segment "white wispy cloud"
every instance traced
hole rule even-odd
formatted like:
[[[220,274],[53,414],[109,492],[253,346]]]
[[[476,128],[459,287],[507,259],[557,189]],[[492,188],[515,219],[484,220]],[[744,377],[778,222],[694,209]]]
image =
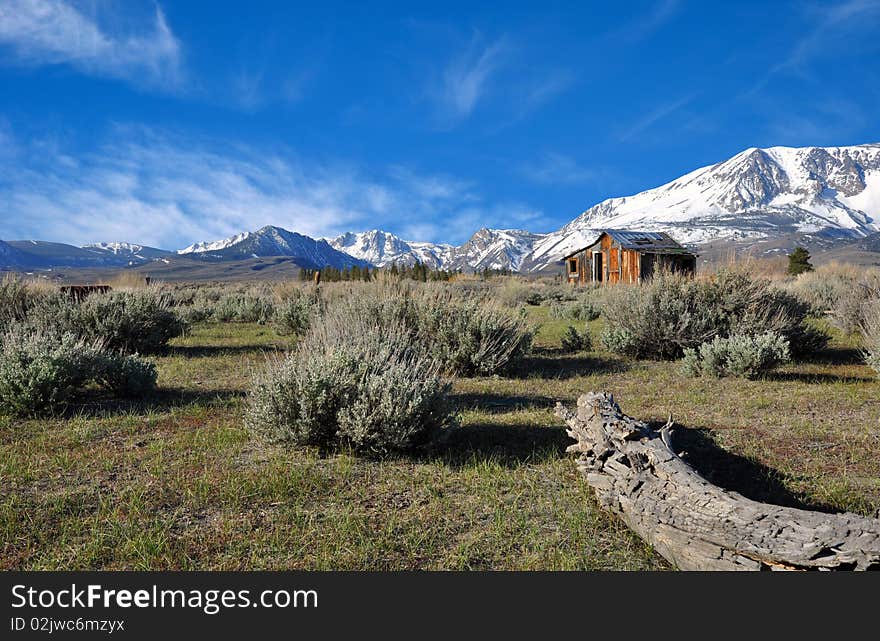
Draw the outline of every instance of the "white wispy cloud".
[[[545,72],[543,80],[539,80],[531,85],[526,85],[523,89],[523,94],[519,102],[519,111],[524,114],[533,111],[568,89],[574,84],[575,78],[573,73],[567,69],[559,69]]]
[[[667,118],[687,105],[696,97],[696,94],[690,94],[661,105],[644,115],[626,129],[618,138],[619,142],[624,142],[633,139],[651,128],[657,123]]]
[[[521,74],[501,97],[506,113],[501,114],[490,128],[491,133],[496,133],[520,122],[571,88],[575,81],[575,75],[571,70],[564,68],[544,69],[528,78],[523,78]]]
[[[266,99],[264,91],[264,78],[265,72],[261,70],[257,71],[242,70],[233,75],[229,86],[231,94],[238,108],[248,112],[252,112],[258,109],[265,103]]]
[[[810,144],[820,144],[835,145],[855,135],[870,123],[870,117],[859,103],[837,98],[829,98],[818,100],[800,113],[788,113],[783,119],[778,116],[778,105],[773,101],[768,101],[760,106],[768,122],[768,132],[778,144],[804,145],[807,140]]]
[[[172,31],[160,6],[156,5],[151,24],[146,25],[137,33],[115,32],[103,27],[96,9],[89,13],[66,0],[4,0],[0,5],[0,60],[21,65],[68,65],[86,74],[123,79],[138,85],[154,85],[168,88],[178,86],[181,80],[182,58],[181,45]],[[100,6],[106,10],[107,4],[93,5]]]
[[[503,36],[488,44],[484,44],[479,36],[474,36],[465,50],[457,54],[443,69],[438,86],[433,88],[431,92],[435,95],[441,107],[444,117],[454,120],[460,120],[470,115],[487,92],[491,77],[502,65],[511,48],[508,38]]]
[[[512,221],[538,220],[537,213],[522,205],[487,204],[473,184],[450,176],[423,173],[397,166],[372,173],[346,163],[305,160],[288,150],[257,148],[136,127],[120,127],[89,151],[76,154],[54,142],[14,140],[15,156],[0,157],[0,239],[41,239],[78,244],[121,239],[175,250],[196,241],[216,239],[271,224],[316,237],[380,227],[400,233],[420,231],[413,239],[460,243],[481,226],[511,226]]]
[[[830,57],[837,59],[860,52],[866,47],[878,48],[876,32],[880,18],[880,0],[846,0],[842,2],[815,6],[805,5],[803,17],[808,20],[808,27],[801,30],[784,55],[744,91],[735,97],[734,101],[751,99],[768,86],[781,73],[794,73],[800,76],[809,76],[808,67],[817,60]]]
[[[546,152],[525,163],[520,169],[521,174],[529,180],[536,183],[549,185],[558,184],[581,184],[597,180],[599,172],[581,165],[574,159],[569,156],[554,152]]]
[[[682,4],[681,0],[658,0],[644,13],[637,15],[631,20],[619,28],[605,34],[605,38],[612,41],[621,41],[626,44],[631,45],[647,38],[666,24],[677,14]]]
[[[448,129],[460,124],[480,109],[491,108],[494,117],[489,131],[496,132],[517,123],[569,89],[575,83],[575,72],[564,66],[538,63],[530,56],[529,47],[506,34],[490,41],[477,32],[440,69],[428,74],[428,86],[425,93],[435,104],[435,123],[442,129]]]
[[[788,56],[772,70],[773,72],[801,67],[817,57],[839,54],[838,43],[850,49],[859,48],[864,44],[877,46],[876,33],[877,22],[880,18],[880,0],[848,0],[841,2],[818,6],[806,6],[807,15],[813,20],[814,27],[796,41]],[[869,38],[863,43],[860,38],[852,37],[860,33]]]

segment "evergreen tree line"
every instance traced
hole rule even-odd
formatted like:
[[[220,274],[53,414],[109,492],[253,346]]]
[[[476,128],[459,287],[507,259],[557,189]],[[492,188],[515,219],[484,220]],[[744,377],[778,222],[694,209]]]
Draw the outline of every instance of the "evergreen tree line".
[[[374,279],[375,275],[379,270],[366,267],[355,266],[341,270],[337,268],[328,266],[320,270],[310,269],[301,269],[299,273],[299,277],[301,281],[313,281],[316,273],[320,271],[320,277],[322,282],[356,281],[363,281],[368,282]]]
[[[394,263],[384,268],[374,268],[354,266],[350,268],[340,269],[333,267],[326,267],[320,270],[308,269],[301,269],[299,275],[300,281],[314,281],[316,272],[320,271],[320,282],[361,281],[368,282],[375,279],[379,273],[386,273],[395,277],[423,282],[434,281],[449,281],[453,276],[463,274],[462,269],[450,270],[432,269],[417,260],[413,265],[398,265]],[[495,270],[485,269],[477,273],[485,280],[497,276],[507,276],[513,273],[508,269]]]

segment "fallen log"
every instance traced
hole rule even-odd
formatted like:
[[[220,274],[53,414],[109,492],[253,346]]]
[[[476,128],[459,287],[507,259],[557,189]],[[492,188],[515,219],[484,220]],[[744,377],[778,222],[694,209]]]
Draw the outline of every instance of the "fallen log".
[[[567,450],[581,454],[576,463],[603,506],[621,517],[627,525],[677,568],[684,570],[880,570],[880,520],[849,513],[829,514],[757,502],[717,486],[704,479],[674,451],[671,436],[672,421],[659,430],[623,414],[610,393],[586,393],[578,399],[576,413],[557,403],[556,414],[568,424],[568,435],[577,442]]]

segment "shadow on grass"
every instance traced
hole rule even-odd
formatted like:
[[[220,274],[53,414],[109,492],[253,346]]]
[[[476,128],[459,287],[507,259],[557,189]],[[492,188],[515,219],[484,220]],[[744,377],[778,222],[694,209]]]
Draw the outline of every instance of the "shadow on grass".
[[[167,412],[177,408],[196,405],[211,407],[223,406],[244,397],[245,393],[239,390],[205,390],[163,387],[142,398],[130,399],[115,397],[101,390],[90,389],[78,395],[72,403],[68,405],[62,416],[66,418],[77,417],[105,417],[117,415],[141,415]]]
[[[456,407],[461,411],[476,411],[494,414],[506,413],[511,411],[553,408],[557,400],[545,396],[509,395],[489,393],[476,393],[464,392],[452,394],[451,398]]]
[[[858,348],[850,347],[829,347],[799,358],[799,362],[815,364],[846,365],[860,365],[864,364],[864,357],[862,353]]]
[[[221,346],[208,346],[204,345],[186,346],[174,346],[169,348],[165,354],[167,356],[175,356],[187,358],[197,358],[235,355],[268,353],[285,350],[284,345],[270,344],[251,344],[249,345]]]
[[[796,372],[771,372],[765,375],[766,379],[772,381],[786,382],[786,381],[818,384],[839,383],[859,383],[874,382],[876,379],[868,377],[839,375],[824,373]]]
[[[708,481],[725,489],[734,491],[748,498],[759,502],[801,509],[833,513],[841,511],[828,505],[816,502],[801,494],[794,493],[785,486],[782,475],[777,471],[759,462],[728,451],[720,447],[713,438],[711,430],[704,428],[687,428],[676,423],[673,434],[673,447],[679,453],[685,452],[684,461],[692,467]],[[652,427],[659,430],[663,423],[652,423]]]
[[[599,374],[621,373],[629,370],[629,364],[623,360],[581,354],[575,355],[565,353],[561,351],[541,350],[524,359],[514,368],[507,375],[512,378],[535,378],[566,379]]]
[[[558,459],[566,455],[565,450],[572,442],[563,428],[557,425],[537,425],[531,426],[480,423],[472,424],[453,429],[439,442],[432,445],[425,455],[432,460],[438,460],[455,469],[470,467],[483,462],[490,462],[509,467],[517,467],[525,463],[538,463]]]

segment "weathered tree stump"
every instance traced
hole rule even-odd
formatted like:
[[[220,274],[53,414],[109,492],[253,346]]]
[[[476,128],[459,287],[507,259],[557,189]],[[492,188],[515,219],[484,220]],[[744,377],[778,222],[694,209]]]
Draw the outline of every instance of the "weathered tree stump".
[[[567,422],[569,435],[578,442],[567,449],[580,454],[577,464],[602,505],[622,518],[631,528],[665,558],[681,570],[880,570],[880,520],[849,513],[831,514],[761,503],[711,484],[680,458],[671,444],[671,422],[659,430],[623,414],[610,393],[587,393],[578,398],[576,414],[557,403],[556,414]]]

